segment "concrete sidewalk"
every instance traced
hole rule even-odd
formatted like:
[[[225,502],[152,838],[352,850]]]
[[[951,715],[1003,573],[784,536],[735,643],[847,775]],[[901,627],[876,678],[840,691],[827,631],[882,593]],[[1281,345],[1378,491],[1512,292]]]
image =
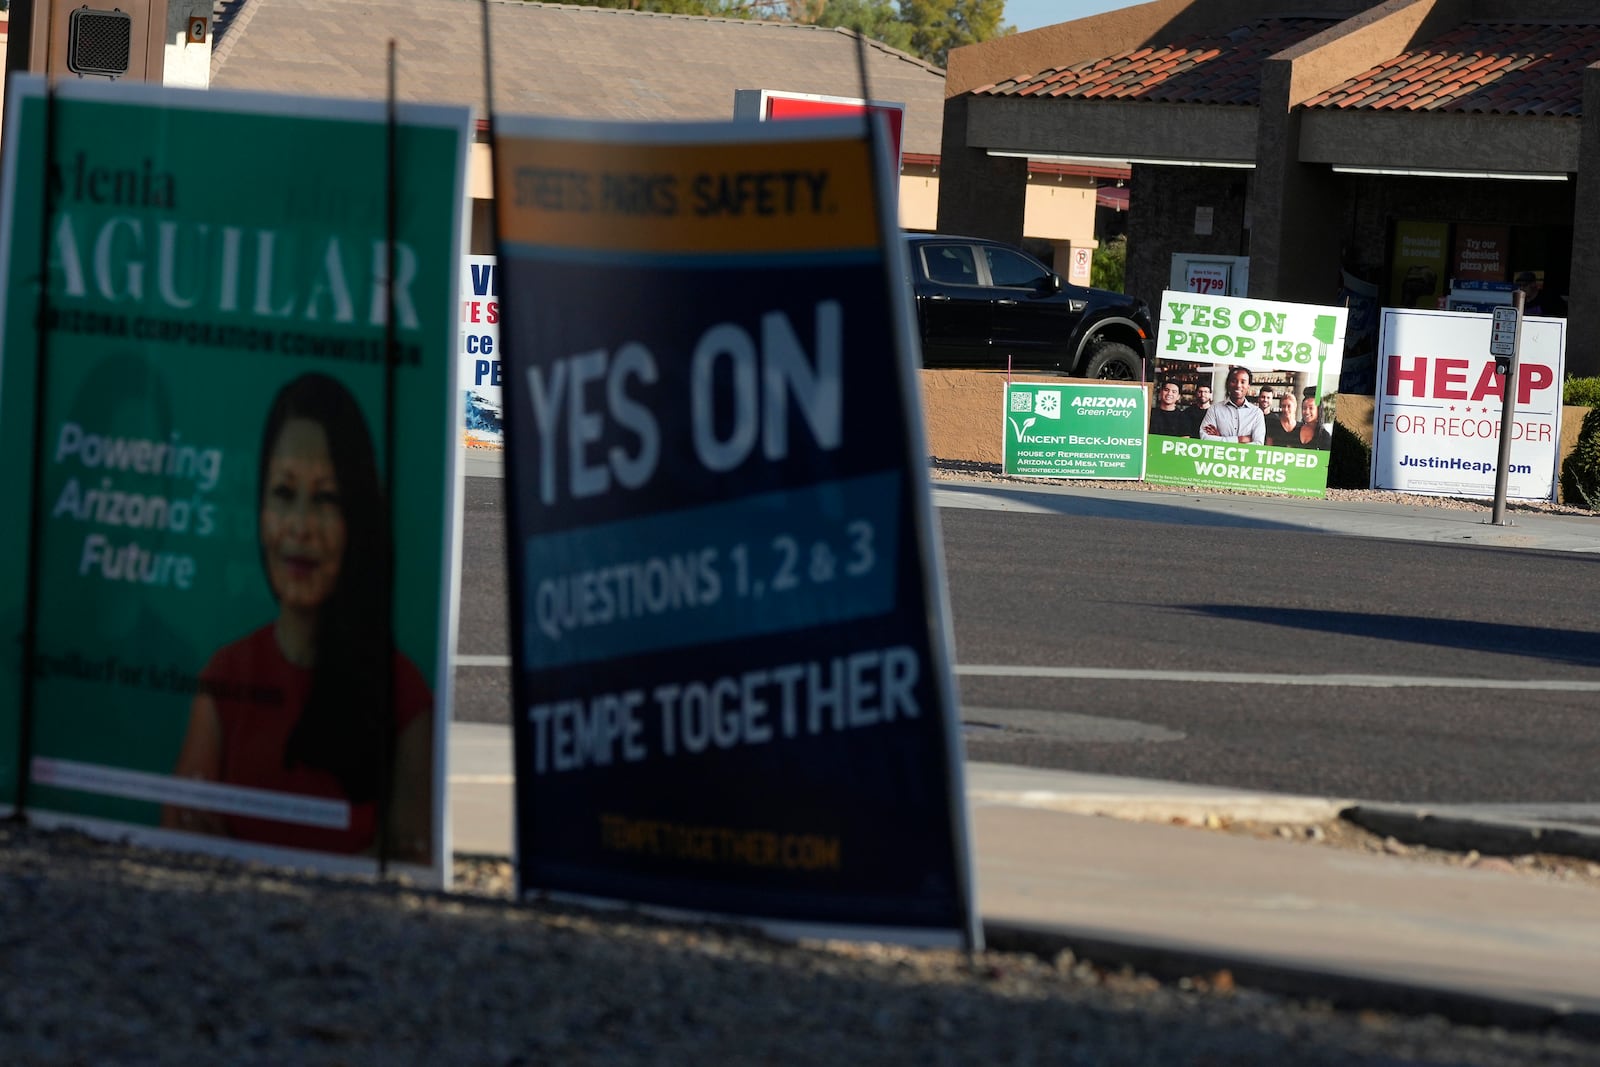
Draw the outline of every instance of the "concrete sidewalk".
[[[1540,512],[1511,504],[1504,525],[1491,524],[1492,512],[1486,500],[1481,508],[1438,507],[1378,499],[1339,500],[1244,494],[1232,495],[1170,489],[1109,489],[1071,484],[1022,484],[936,478],[931,485],[935,507],[995,510],[1243,529],[1277,530],[1501,548],[1533,549],[1578,553],[1600,553],[1600,516]]]
[[[1536,876],[1442,866],[1291,841],[1257,839],[1145,821],[1180,815],[1202,822],[1205,814],[1286,822],[1326,820],[1351,805],[1346,799],[1283,796],[976,763],[967,768],[981,917],[991,946],[1045,952],[1067,948],[1103,964],[1123,964],[1170,978],[1228,969],[1240,985],[1382,1009],[1438,1013],[1462,1021],[1510,1026],[1561,1025],[1590,1036],[1600,1035],[1600,889]],[[510,728],[459,723],[452,726],[451,785],[453,848],[468,854],[511,853]],[[1468,808],[1448,809],[1458,830],[1506,818]],[[1560,824],[1598,847],[1600,829],[1580,822]],[[1532,809],[1509,821],[1530,832],[1546,825]],[[1385,807],[1423,820],[1423,810]]]
[[[931,498],[936,508],[981,509],[1232,528],[1291,530],[1360,537],[1580,553],[1600,553],[1600,516],[1540,512],[1511,501],[1504,525],[1492,525],[1488,500],[1480,508],[1440,507],[1382,499],[1338,500],[1258,494],[1222,494],[1173,488],[1104,488],[1048,479],[998,481],[958,476],[938,476],[931,481]],[[469,449],[464,451],[463,470],[467,477],[503,478],[503,453],[492,449]]]

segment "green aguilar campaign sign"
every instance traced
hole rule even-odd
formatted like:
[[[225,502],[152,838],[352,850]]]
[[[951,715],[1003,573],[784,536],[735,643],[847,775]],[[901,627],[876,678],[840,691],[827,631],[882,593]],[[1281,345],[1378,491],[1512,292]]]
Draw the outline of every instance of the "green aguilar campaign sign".
[[[30,816],[162,844],[356,871],[373,870],[381,812],[388,813],[386,855],[437,881],[450,860],[443,803],[459,395],[455,387],[456,299],[469,116],[467,109],[402,106],[391,129],[382,104],[66,83],[48,100],[38,79],[16,79],[6,96],[0,387],[0,479],[8,505],[0,529],[0,804],[23,802]],[[31,732],[24,721],[23,639],[29,608],[30,501],[39,478]],[[387,152],[396,152],[395,243],[388,241]],[[392,307],[395,352],[391,424],[385,359]],[[390,614],[386,494],[393,508],[393,609]]]
[[[1162,293],[1154,406],[1150,413],[1145,481],[1156,484],[1213,487],[1320,497],[1325,496],[1333,417],[1333,395],[1339,382],[1346,314],[1344,308],[1168,291]]]
[[[1008,383],[1005,390],[1006,425],[1003,431],[1003,471],[1008,475],[1138,480],[1144,473],[1145,459],[1146,394],[1143,385],[1084,385],[1056,383]]]

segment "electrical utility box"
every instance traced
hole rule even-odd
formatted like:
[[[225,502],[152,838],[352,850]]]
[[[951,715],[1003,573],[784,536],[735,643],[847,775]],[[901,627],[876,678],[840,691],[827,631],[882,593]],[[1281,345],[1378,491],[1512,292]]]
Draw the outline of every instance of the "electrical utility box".
[[[162,82],[168,0],[30,0],[28,71],[68,78]],[[22,65],[11,61],[8,69],[19,69]],[[20,4],[12,2],[13,16]],[[14,34],[11,47],[20,43]]]

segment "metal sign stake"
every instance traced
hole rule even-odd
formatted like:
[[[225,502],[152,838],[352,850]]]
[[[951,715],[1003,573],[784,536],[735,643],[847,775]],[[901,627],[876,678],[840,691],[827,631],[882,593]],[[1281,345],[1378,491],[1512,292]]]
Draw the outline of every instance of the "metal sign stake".
[[[1518,385],[1519,361],[1523,325],[1525,293],[1519,289],[1514,292],[1512,308],[1495,308],[1490,345],[1491,354],[1495,358],[1497,374],[1502,375],[1502,407],[1495,480],[1493,508],[1490,523],[1499,526],[1512,525],[1506,518],[1506,502],[1516,393]]]

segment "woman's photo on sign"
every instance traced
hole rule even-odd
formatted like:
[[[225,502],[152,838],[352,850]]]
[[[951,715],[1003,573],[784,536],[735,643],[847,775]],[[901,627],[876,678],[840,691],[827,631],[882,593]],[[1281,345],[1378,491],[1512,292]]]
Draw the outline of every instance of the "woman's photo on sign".
[[[353,394],[327,374],[305,374],[281,387],[263,425],[256,477],[256,528],[261,572],[276,604],[276,615],[216,650],[203,669],[173,773],[184,778],[267,792],[230,796],[227,803],[201,807],[166,806],[161,819],[166,827],[271,845],[341,854],[375,854],[381,849],[394,859],[422,863],[430,861],[433,768],[433,698],[418,667],[395,647],[392,627],[390,533],[372,436]],[[295,798],[325,803],[296,806]]]

